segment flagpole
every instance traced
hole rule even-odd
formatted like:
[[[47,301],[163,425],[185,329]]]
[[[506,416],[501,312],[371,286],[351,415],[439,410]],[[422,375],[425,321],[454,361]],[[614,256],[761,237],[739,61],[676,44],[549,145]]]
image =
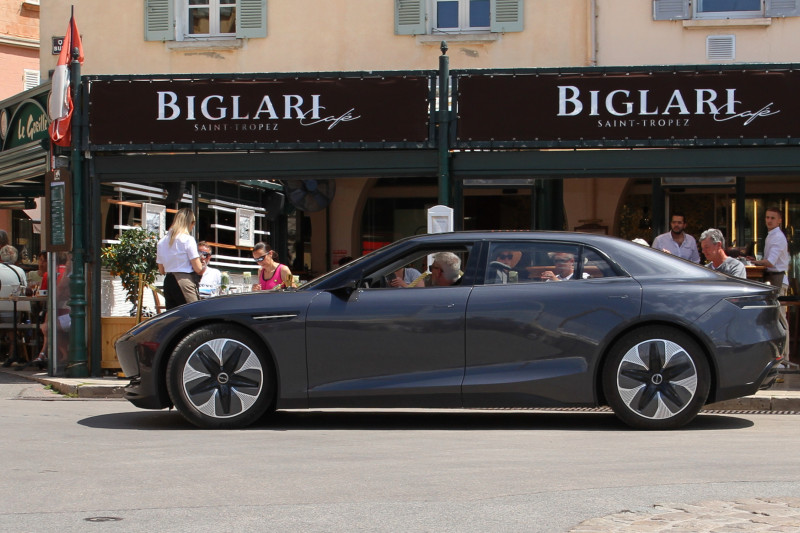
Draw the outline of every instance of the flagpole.
[[[68,377],[85,377],[89,376],[86,334],[86,309],[87,305],[86,294],[85,269],[84,205],[83,162],[81,147],[82,140],[81,131],[82,112],[81,75],[80,51],[78,47],[71,49],[70,77],[73,99],[73,106],[71,129],[71,160],[73,187],[73,266],[70,278],[70,299],[68,303],[70,307],[71,324],[69,350],[69,360],[66,370]],[[71,16],[70,31],[74,33],[76,29],[73,16]],[[76,42],[75,35],[71,34],[70,47]]]

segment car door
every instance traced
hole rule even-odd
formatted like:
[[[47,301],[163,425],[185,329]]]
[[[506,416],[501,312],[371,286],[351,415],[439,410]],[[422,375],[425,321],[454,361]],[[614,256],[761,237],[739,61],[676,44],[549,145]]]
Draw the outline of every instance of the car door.
[[[465,284],[443,287],[399,288],[376,286],[375,281],[397,268],[389,264],[384,270],[371,276],[373,282],[348,294],[341,291],[322,292],[315,297],[309,308],[306,322],[309,399],[311,406],[461,406],[460,392],[464,371],[466,305],[472,286]]]
[[[519,250],[512,253],[519,261],[505,277],[517,281],[500,283],[492,267],[494,257],[511,254],[492,252],[501,245],[495,242],[490,248],[485,277],[486,284],[476,284],[469,301],[466,323],[466,368],[463,389],[465,406],[493,405],[502,406],[591,405],[594,400],[597,363],[603,344],[617,328],[639,315],[642,289],[638,283],[618,270],[597,252],[569,243],[515,243]],[[571,274],[564,273],[564,281],[540,281],[558,269],[552,258],[573,255],[580,267]],[[504,242],[505,251],[511,248]]]

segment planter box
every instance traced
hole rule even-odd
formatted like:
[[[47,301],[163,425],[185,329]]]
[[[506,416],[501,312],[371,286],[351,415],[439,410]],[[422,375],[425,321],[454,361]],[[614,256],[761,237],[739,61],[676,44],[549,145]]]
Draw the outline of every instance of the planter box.
[[[101,317],[101,341],[102,345],[101,358],[101,368],[106,369],[119,369],[121,368],[114,349],[114,344],[118,338],[136,325],[136,317]]]

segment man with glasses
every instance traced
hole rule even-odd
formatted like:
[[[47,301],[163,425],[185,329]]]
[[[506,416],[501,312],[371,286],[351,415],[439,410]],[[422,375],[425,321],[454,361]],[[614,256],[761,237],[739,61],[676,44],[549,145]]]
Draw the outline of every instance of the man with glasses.
[[[212,255],[210,247],[206,241],[202,241],[198,243],[197,248],[200,255],[201,264],[206,268],[199,284],[199,292],[200,298],[208,298],[218,296],[222,280],[221,273],[218,269],[208,266]]]
[[[545,281],[561,281],[573,279],[575,257],[573,253],[557,252],[553,254],[554,271],[545,271],[541,274],[541,278]],[[585,272],[581,275],[583,279],[587,279],[591,276]]]
[[[451,252],[441,252],[434,254],[432,263],[430,269],[431,286],[450,286],[455,284],[461,276],[460,266],[461,262],[460,258],[455,254]]]
[[[496,258],[489,263],[489,267],[487,275],[487,283],[494,284],[503,284],[511,282],[516,282],[519,278],[519,274],[516,270],[512,270],[518,263],[522,255],[521,251],[508,249],[499,249],[494,256]]]

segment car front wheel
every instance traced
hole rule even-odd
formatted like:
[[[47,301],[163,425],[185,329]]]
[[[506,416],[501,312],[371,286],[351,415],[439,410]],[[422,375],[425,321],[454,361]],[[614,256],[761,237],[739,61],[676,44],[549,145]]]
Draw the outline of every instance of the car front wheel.
[[[684,333],[667,327],[648,327],[628,333],[614,345],[604,366],[603,373],[603,388],[607,401],[617,417],[632,427],[643,429],[672,429],[680,427],[693,420],[708,398],[710,379],[709,367],[705,356],[698,343]]]
[[[181,415],[192,423],[203,428],[240,428],[251,424],[265,413],[273,404],[275,392],[274,375],[271,363],[261,344],[253,334],[241,328],[219,324],[199,328],[188,334],[175,348],[167,366],[167,386],[171,400]]]

